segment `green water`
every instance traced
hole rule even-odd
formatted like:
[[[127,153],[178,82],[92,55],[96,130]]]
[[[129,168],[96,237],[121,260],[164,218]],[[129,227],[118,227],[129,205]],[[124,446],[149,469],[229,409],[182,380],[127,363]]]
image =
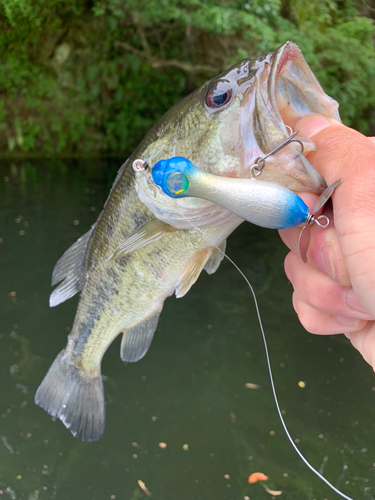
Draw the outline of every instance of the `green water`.
[[[51,161],[3,163],[0,169],[0,388],[0,498],[25,500],[40,499],[75,500],[138,500],[148,498],[158,500],[257,500],[273,498],[260,484],[249,486],[246,481],[250,473],[259,471],[269,476],[268,488],[281,491],[283,499],[331,500],[339,498],[313,475],[300,460],[288,442],[279,422],[271,392],[261,337],[250,292],[236,270],[226,260],[214,275],[203,274],[185,298],[167,299],[151,349],[145,358],[136,364],[122,364],[119,355],[119,340],[110,347],[103,362],[107,418],[105,434],[98,443],[85,443],[73,438],[59,421],[55,422],[33,403],[34,393],[54,358],[64,346],[77,307],[77,296],[54,309],[48,307],[51,271],[57,259],[97,218],[121,161]],[[375,498],[375,436],[375,378],[370,368],[351,347],[344,336],[320,337],[307,334],[299,324],[291,305],[291,287],[283,273],[283,261],[286,251],[275,232],[244,224],[229,238],[228,253],[248,276],[256,290],[268,340],[278,394],[291,434],[306,457],[338,487],[357,500]],[[137,484],[141,479],[152,494],[148,497]],[[247,389],[245,383],[259,384],[259,389]],[[298,386],[299,380],[306,383],[304,390]]]

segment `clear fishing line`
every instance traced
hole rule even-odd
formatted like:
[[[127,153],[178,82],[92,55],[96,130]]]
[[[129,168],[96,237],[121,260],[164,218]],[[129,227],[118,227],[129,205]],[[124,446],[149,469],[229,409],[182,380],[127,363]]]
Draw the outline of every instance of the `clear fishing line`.
[[[215,244],[211,244],[231,263],[244,279],[248,286],[252,294],[255,306],[258,321],[264,345],[268,370],[272,391],[279,418],[289,441],[300,458],[309,469],[322,481],[338,495],[347,500],[354,500],[339,490],[330,482],[317,470],[310,464],[296,445],[291,436],[284,420],[277,395],[276,391],[267,342],[264,330],[257,299],[253,288],[246,276],[233,260]],[[185,219],[192,227],[200,232],[204,236],[209,239],[207,235],[203,230],[196,226],[184,216],[185,215],[170,204],[170,207]]]

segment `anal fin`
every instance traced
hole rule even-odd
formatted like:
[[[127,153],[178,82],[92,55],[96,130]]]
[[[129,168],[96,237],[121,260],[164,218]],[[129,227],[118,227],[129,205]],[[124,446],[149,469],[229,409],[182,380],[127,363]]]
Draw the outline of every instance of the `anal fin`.
[[[177,283],[175,293],[177,298],[181,298],[188,292],[191,287],[197,280],[199,276],[212,254],[215,247],[208,247],[203,250],[197,255],[195,259],[192,263],[183,273],[180,277]]]
[[[155,331],[157,327],[159,318],[162,309],[162,305],[160,308],[153,312],[142,322],[124,331],[120,350],[121,360],[128,362],[135,362],[145,356],[151,344]]]

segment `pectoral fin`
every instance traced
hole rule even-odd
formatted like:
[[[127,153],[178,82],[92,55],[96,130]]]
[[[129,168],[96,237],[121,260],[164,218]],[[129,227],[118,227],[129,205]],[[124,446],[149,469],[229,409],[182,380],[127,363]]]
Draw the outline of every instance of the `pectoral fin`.
[[[194,261],[184,272],[180,277],[176,287],[175,293],[177,298],[183,297],[189,290],[194,283],[195,283],[206,264],[213,252],[214,247],[208,247],[199,253]]]
[[[170,225],[154,217],[139,227],[128,236],[117,248],[110,256],[107,261],[108,262],[121,257],[133,251],[143,247],[160,239],[178,230]]]
[[[131,328],[125,331],[124,331],[120,350],[121,360],[129,362],[135,362],[142,358],[147,352],[151,344],[158,322],[162,307],[162,306],[155,311],[142,322]]]
[[[204,269],[207,273],[211,275],[212,274],[217,270],[221,262],[224,258],[224,256],[227,240],[226,242],[226,238],[218,247],[219,248],[214,248],[213,252],[212,253],[204,267]]]

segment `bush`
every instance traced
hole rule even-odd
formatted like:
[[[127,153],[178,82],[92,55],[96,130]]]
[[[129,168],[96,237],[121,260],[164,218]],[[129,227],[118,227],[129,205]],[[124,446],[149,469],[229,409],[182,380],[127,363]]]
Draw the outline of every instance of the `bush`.
[[[339,101],[343,121],[365,133],[375,133],[373,110],[375,102],[373,84],[375,80],[374,21],[362,15],[363,4],[354,1],[262,0],[204,0],[96,0],[92,2],[51,0],[3,0],[0,6],[0,153],[4,155],[30,154],[49,155],[123,155],[132,150],[154,122],[174,103],[210,77],[242,58],[268,53],[289,38],[298,44],[327,93]]]

